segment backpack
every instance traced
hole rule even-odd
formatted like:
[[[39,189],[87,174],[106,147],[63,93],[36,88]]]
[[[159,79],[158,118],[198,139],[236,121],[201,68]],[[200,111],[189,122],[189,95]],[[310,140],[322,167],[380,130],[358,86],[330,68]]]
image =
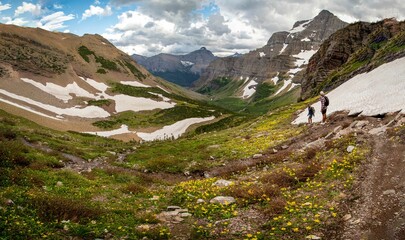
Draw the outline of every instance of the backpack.
[[[327,96],[323,96],[325,97],[325,106],[328,106],[329,104],[329,100]]]
[[[310,114],[315,116],[315,108],[311,106],[310,109]]]

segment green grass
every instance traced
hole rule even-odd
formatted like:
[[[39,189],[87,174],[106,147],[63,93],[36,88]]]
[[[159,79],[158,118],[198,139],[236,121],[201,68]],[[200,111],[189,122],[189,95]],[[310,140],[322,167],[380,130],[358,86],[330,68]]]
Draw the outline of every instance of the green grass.
[[[129,68],[131,72],[134,76],[138,77],[138,79],[142,81],[142,80],[146,78],[146,76],[134,66],[134,65],[127,61],[123,61],[125,62],[125,66]]]
[[[92,124],[96,126],[105,129],[111,129],[119,127],[121,124],[125,124],[132,128],[147,127],[160,127],[172,124],[176,122],[187,118],[202,117],[219,116],[219,112],[213,112],[208,108],[202,106],[198,106],[187,104],[178,104],[172,108],[160,110],[146,111],[136,113],[131,111],[120,113],[112,117],[108,120],[97,121]]]
[[[190,234],[193,238],[232,239],[294,239],[321,231],[324,223],[333,220],[339,212],[337,203],[339,194],[332,194],[350,188],[353,181],[352,173],[359,162],[365,158],[366,151],[358,142],[354,153],[347,153],[346,147],[355,143],[356,139],[351,136],[336,140],[327,145],[326,151],[311,150],[306,152],[286,154],[278,161],[268,162],[268,170],[235,171],[230,177],[235,183],[228,187],[213,187],[216,178],[186,180],[182,172],[199,175],[215,166],[226,166],[233,169],[234,160],[244,159],[258,153],[264,152],[305,131],[305,126],[294,126],[290,125],[294,113],[299,109],[305,108],[307,101],[275,109],[269,114],[254,119],[246,116],[231,116],[206,127],[206,134],[197,135],[191,134],[177,140],[150,142],[141,144],[121,142],[84,134],[53,131],[26,120],[0,111],[0,153],[2,158],[0,168],[0,239],[37,239],[41,238],[56,239],[93,239],[98,238],[127,239],[177,239],[177,235],[171,236],[168,223],[157,221],[156,215],[166,210],[168,205],[179,205],[193,215],[182,223],[182,234]],[[29,147],[22,143],[21,138],[54,150],[75,154],[83,158],[92,156],[92,161],[107,162],[102,167],[79,173],[61,168],[66,161],[62,155]],[[249,209],[255,209],[265,215],[264,225],[255,226],[250,230],[235,233],[229,232],[232,220],[240,221]],[[198,106],[180,105],[181,108],[168,111],[157,111],[153,114],[166,120],[180,113],[200,114]],[[219,194],[236,197],[236,203],[227,205],[212,204],[208,201]],[[123,162],[118,163],[108,151],[129,154]],[[196,204],[197,199],[204,199],[204,203]],[[12,200],[14,204],[3,204],[8,200]]]
[[[89,57],[87,56],[91,55],[94,55],[94,52],[90,50],[85,46],[80,46],[78,50],[79,53],[85,61],[89,63],[90,61]]]
[[[103,99],[99,100],[90,100],[88,101],[88,105],[95,106],[100,106],[98,107],[105,106],[109,106],[111,103],[111,101],[107,99]]]
[[[91,50],[85,46],[81,46],[78,48],[78,52],[83,59],[87,62],[90,63],[90,60],[89,56],[92,55],[95,57],[96,62],[101,64],[101,68],[98,69],[96,73],[105,74],[107,73],[105,69],[115,71],[120,71],[117,64],[113,61],[106,59],[105,58],[101,56],[97,56],[94,51]]]
[[[94,55],[96,59],[96,62],[101,64],[101,67],[109,70],[115,71],[119,71],[118,65],[113,61],[108,60],[103,57]]]
[[[97,70],[97,73],[102,74],[106,74],[107,72],[105,69],[101,68]]]

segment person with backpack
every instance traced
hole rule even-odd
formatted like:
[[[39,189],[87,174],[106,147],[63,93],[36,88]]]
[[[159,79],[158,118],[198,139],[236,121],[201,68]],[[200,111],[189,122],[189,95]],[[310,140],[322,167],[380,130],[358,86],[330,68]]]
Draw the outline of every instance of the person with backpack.
[[[326,121],[326,116],[327,108],[329,104],[329,100],[328,98],[322,90],[320,93],[321,110],[322,116],[322,123],[320,124],[324,124]]]
[[[315,116],[315,111],[314,107],[313,107],[308,104],[307,106],[308,108],[308,124],[312,124],[312,117]]]

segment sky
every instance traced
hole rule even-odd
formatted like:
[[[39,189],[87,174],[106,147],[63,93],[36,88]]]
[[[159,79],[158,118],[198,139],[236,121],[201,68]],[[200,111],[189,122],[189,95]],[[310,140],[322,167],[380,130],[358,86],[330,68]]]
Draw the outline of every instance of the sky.
[[[337,1],[325,0],[183,0],[0,0],[0,23],[31,27],[39,27],[50,31],[69,32],[80,36],[87,33],[92,34],[100,34],[120,49],[129,54],[138,54],[146,56],[151,56],[160,53],[184,54],[205,47],[218,56],[227,56],[236,52],[243,53],[264,46],[274,32],[287,30],[291,29],[295,21],[311,19],[324,9],[328,10],[346,22],[365,21],[373,22],[386,18],[394,17],[400,20],[405,20],[405,2],[401,0],[343,0]]]

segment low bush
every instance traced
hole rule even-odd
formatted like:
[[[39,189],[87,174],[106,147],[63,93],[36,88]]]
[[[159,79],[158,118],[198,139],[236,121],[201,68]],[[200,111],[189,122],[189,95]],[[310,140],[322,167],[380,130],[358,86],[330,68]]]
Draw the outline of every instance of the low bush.
[[[37,194],[31,199],[31,203],[36,210],[43,221],[52,222],[56,221],[69,220],[75,222],[86,222],[90,220],[96,219],[101,216],[104,212],[101,208],[94,206],[90,206],[86,201],[78,199],[70,199],[59,196],[53,195],[49,193],[45,194]]]

